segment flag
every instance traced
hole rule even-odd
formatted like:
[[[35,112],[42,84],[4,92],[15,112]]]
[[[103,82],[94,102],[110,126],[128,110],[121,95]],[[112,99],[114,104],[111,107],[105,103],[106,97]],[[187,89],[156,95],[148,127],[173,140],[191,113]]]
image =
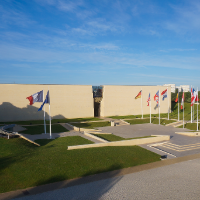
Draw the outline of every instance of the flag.
[[[177,98],[176,96],[175,102],[178,102],[178,92],[177,94]]]
[[[147,106],[149,106],[150,98],[150,92],[147,100],[147,104],[148,102]]]
[[[194,105],[196,96],[194,96],[194,93],[196,93],[193,87],[193,89],[192,89],[191,87],[191,106],[193,106]]]
[[[184,92],[183,92],[181,104],[181,109],[183,109],[184,99]]]
[[[44,104],[48,104],[49,103],[50,104],[49,91],[48,91],[45,99],[43,103],[39,109],[37,110],[40,111],[43,109]]]
[[[30,101],[30,105],[34,104],[36,102],[43,102],[43,90],[41,91],[36,93],[26,98],[27,99]]]
[[[158,105],[159,101],[159,90],[158,90],[154,97],[154,102],[155,100]]]
[[[142,89],[135,98],[136,99],[141,98],[142,93]]]
[[[167,89],[165,90],[160,94],[163,95],[163,99],[162,99],[163,101],[166,97],[167,99]]]
[[[195,101],[199,101],[198,96],[197,90],[196,92],[193,88],[193,95],[195,99]]]

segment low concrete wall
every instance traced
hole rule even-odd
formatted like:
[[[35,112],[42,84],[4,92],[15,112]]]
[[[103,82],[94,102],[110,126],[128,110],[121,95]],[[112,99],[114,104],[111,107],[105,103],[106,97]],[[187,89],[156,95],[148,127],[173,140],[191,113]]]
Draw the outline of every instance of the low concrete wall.
[[[174,133],[188,136],[200,136],[200,132],[176,132]]]
[[[143,138],[139,139],[125,140],[113,142],[102,143],[94,144],[81,145],[73,146],[68,146],[68,150],[78,149],[89,148],[101,147],[110,146],[128,146],[139,145],[151,143],[158,142],[166,140],[170,140],[170,136],[168,135],[151,135],[153,136],[157,136],[155,137]]]
[[[93,135],[84,131],[84,135],[85,135],[92,138],[102,142],[105,143],[109,142],[108,141],[101,138]]]

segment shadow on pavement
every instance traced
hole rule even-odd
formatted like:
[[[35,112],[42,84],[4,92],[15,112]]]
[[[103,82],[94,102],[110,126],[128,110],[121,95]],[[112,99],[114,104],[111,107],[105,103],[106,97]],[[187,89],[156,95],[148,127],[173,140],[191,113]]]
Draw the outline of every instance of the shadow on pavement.
[[[32,200],[44,199],[90,199],[89,196],[92,196],[92,199],[98,199],[105,193],[111,189],[122,177],[120,175],[118,178],[118,174],[120,174],[120,170],[116,170],[114,171],[110,171],[102,173],[97,172],[95,172],[99,174],[96,174],[88,176],[85,174],[86,177],[78,178],[70,180],[64,180],[63,182],[63,177],[61,176],[54,176],[49,179],[45,180],[38,181],[36,184],[41,186],[38,186],[33,188],[21,190],[21,194],[12,195],[12,197],[7,199],[19,198],[24,200],[27,199],[34,199]],[[115,165],[110,167],[110,170],[113,170],[113,168],[120,168],[120,165]],[[98,187],[93,187],[94,183],[96,184],[100,186]],[[86,183],[87,185],[87,189],[86,189],[85,185]],[[101,181],[99,182],[95,182],[95,181]]]

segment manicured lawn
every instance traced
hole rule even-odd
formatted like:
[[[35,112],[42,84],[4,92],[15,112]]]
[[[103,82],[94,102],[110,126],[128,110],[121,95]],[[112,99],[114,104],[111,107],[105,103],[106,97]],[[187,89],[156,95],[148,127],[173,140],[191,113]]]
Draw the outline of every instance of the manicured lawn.
[[[95,122],[81,123],[69,123],[77,127],[81,128],[85,128],[92,129],[98,127],[110,126],[112,124],[108,121],[103,121],[105,122]]]
[[[52,119],[52,124],[55,123],[65,123],[74,122],[89,121],[98,121],[103,119],[97,118],[73,118],[71,119]],[[0,122],[0,124],[11,124],[26,125],[42,124],[44,124],[44,120],[31,120],[27,121],[21,121],[5,122]],[[46,120],[46,124],[49,124],[49,120]]]
[[[117,119],[131,119],[140,118],[143,116],[141,115],[129,115],[125,116],[111,116],[108,118]]]
[[[197,129],[197,123],[188,123],[184,125],[184,129],[185,128],[196,131]],[[198,122],[198,131],[200,128],[200,126]],[[183,128],[183,125],[182,125],[177,128]]]
[[[130,123],[131,125],[135,124],[139,124],[150,123],[150,119],[146,118],[148,119],[142,119],[128,120],[124,120]],[[176,121],[172,120],[160,119],[160,123],[161,125],[165,125],[171,123]],[[152,118],[151,121],[151,123],[155,124],[159,124],[159,119],[157,118]]]
[[[93,174],[144,164],[161,160],[160,156],[138,146],[120,147],[109,147],[93,148],[77,150],[67,150],[67,145],[82,144],[86,144],[90,143],[88,140],[77,138],[78,136],[60,138],[53,140],[35,140],[43,146],[38,147],[20,138],[16,138],[8,140],[6,139],[0,138],[0,189],[0,193],[49,183],[79,177],[81,177]]]
[[[29,134],[31,135],[40,134],[44,133],[44,125],[38,125],[34,126],[24,126],[24,128],[28,129],[20,132],[21,133]],[[52,133],[67,132],[68,130],[59,124],[53,124],[51,127],[51,129]],[[47,125],[46,128],[46,132],[49,133],[49,125]]]
[[[119,141],[124,140],[137,139],[151,137],[153,136],[136,137],[134,138],[125,138],[111,134],[92,134],[99,137],[108,141]]]

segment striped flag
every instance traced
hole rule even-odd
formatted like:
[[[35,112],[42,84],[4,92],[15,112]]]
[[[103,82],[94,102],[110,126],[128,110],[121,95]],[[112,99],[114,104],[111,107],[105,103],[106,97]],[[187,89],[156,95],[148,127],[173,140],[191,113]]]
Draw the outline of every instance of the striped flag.
[[[162,101],[163,100],[166,98],[167,98],[167,90],[168,89],[164,90],[161,94],[163,97]]]
[[[181,109],[183,109],[184,99],[184,92],[183,92],[181,104]]]
[[[177,98],[176,96],[175,102],[178,102],[178,92],[177,94]]]
[[[141,98],[142,93],[142,89],[135,98],[136,99]]]
[[[150,98],[150,92],[147,100],[147,104],[148,102],[147,106],[149,106]]]
[[[158,105],[159,101],[159,90],[158,90],[154,97],[154,102],[155,100]]]

